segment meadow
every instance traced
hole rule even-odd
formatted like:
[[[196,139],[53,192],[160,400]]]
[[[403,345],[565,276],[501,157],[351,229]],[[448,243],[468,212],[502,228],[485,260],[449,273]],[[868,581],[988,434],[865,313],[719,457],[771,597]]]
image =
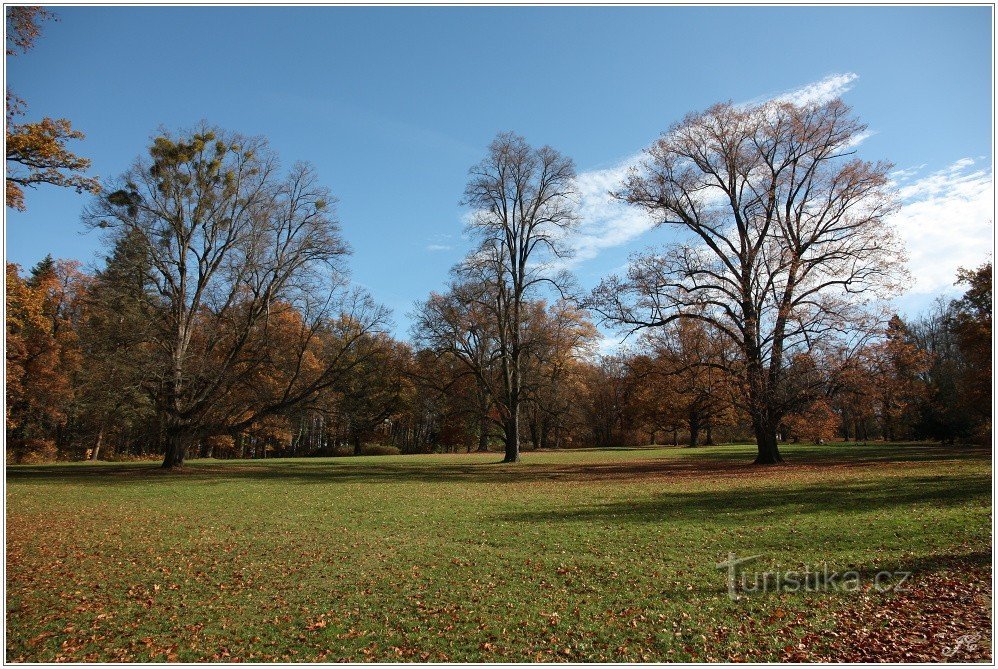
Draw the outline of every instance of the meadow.
[[[568,661],[991,660],[992,459],[989,450],[921,444],[849,444],[782,446],[788,465],[753,467],[754,445],[524,453],[522,464],[502,465],[495,454],[189,462],[180,472],[163,472],[150,463],[75,463],[6,467],[7,661]],[[726,572],[716,566],[730,555],[759,555],[746,570],[800,570],[817,565],[861,575],[860,590],[729,594]],[[884,591],[871,587],[874,573],[911,572],[903,588]]]

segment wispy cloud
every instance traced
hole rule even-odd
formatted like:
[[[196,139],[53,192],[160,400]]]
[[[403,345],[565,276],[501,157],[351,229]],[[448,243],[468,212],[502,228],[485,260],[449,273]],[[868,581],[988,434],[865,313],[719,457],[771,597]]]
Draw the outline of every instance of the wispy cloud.
[[[615,355],[622,352],[626,345],[625,340],[628,335],[611,335],[603,334],[597,342],[597,353],[601,356]]]
[[[917,166],[896,170],[890,173],[890,177],[897,182],[901,182],[907,180],[916,175],[928,165],[925,162]]]
[[[453,235],[446,233],[439,233],[432,236],[425,248],[426,251],[433,252],[451,251],[454,247],[451,241],[453,239]]]
[[[915,281],[909,292],[916,294],[929,294],[941,291],[953,291],[957,267],[974,268],[989,258],[994,244],[993,171],[973,158],[962,158],[944,169],[916,178],[924,166],[900,170],[892,173],[903,205],[891,221],[906,244],[909,256],[909,267]]]
[[[832,74],[820,80],[796,89],[790,90],[772,97],[773,100],[791,102],[797,104],[822,104],[841,96],[851,90],[859,75],[850,72],[841,74]]]

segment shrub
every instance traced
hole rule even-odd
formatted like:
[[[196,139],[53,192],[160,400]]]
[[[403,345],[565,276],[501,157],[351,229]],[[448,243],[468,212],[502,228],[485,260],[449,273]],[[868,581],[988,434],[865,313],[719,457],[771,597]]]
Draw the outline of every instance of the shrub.
[[[392,455],[400,455],[400,449],[394,446],[377,444],[367,444],[362,447],[362,455],[377,455],[381,456]]]
[[[8,450],[6,459],[8,463],[23,464],[35,464],[55,461],[57,457],[56,445],[53,441],[45,439],[26,439],[18,448]]]
[[[99,460],[103,460],[109,462],[137,462],[142,461],[155,462],[159,462],[163,460],[163,455],[158,453],[153,453],[137,454],[125,452],[110,454],[105,457],[103,455],[99,456]]]
[[[396,447],[387,445],[375,444],[363,444],[361,451],[361,455],[370,456],[399,455],[401,451]],[[352,446],[341,446],[334,449],[332,453],[334,457],[345,457],[355,455],[354,450]]]

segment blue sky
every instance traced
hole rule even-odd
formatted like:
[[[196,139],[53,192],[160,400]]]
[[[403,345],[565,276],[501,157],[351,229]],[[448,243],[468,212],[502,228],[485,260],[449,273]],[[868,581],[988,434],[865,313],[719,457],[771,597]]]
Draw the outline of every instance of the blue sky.
[[[354,254],[350,262],[354,279],[394,310],[398,334],[405,334],[411,303],[444,286],[450,268],[464,253],[460,199],[469,166],[478,161],[497,130],[514,130],[535,144],[550,144],[575,159],[585,189],[575,271],[584,287],[622,266],[630,253],[666,240],[669,232],[650,229],[628,212],[605,201],[604,190],[657,135],[687,113],[723,100],[750,101],[782,94],[842,95],[871,130],[859,149],[864,158],[891,160],[905,205],[894,221],[910,247],[913,291],[898,303],[908,313],[925,307],[937,293],[950,291],[955,266],[980,264],[993,248],[991,7],[660,8],[185,8],[61,7],[32,52],[7,58],[7,84],[30,105],[28,117],[65,116],[88,135],[77,151],[93,160],[93,175],[117,176],[142,151],[157,128],[187,128],[202,119],[245,134],[264,135],[286,163],[308,159],[340,200],[338,211]],[[6,212],[7,260],[30,266],[47,253],[94,264],[102,253],[98,236],[84,233],[78,217],[86,198],[69,191],[45,187],[27,192],[27,213]]]

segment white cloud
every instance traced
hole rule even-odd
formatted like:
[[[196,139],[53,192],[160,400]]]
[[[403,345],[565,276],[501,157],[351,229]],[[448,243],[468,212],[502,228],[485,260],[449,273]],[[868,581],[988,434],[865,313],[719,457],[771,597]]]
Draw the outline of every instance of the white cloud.
[[[450,250],[454,247],[448,245],[442,244],[430,244],[425,247],[427,251],[433,252],[446,251]]]
[[[901,211],[894,215],[891,221],[906,244],[909,256],[909,267],[914,279],[909,292],[916,294],[928,294],[944,290],[953,292],[957,267],[976,267],[989,258],[994,246],[993,172],[989,168],[978,168],[975,159],[963,158],[944,169],[916,179],[921,167],[899,170],[893,174],[902,203]]]
[[[579,210],[582,220],[581,226],[571,241],[575,253],[573,262],[582,262],[597,257],[602,250],[623,245],[637,238],[653,227],[653,220],[647,214],[612,197],[610,193],[620,188],[630,168],[638,164],[642,156],[638,155],[630,157],[614,167],[580,173],[576,183],[579,194]]]

